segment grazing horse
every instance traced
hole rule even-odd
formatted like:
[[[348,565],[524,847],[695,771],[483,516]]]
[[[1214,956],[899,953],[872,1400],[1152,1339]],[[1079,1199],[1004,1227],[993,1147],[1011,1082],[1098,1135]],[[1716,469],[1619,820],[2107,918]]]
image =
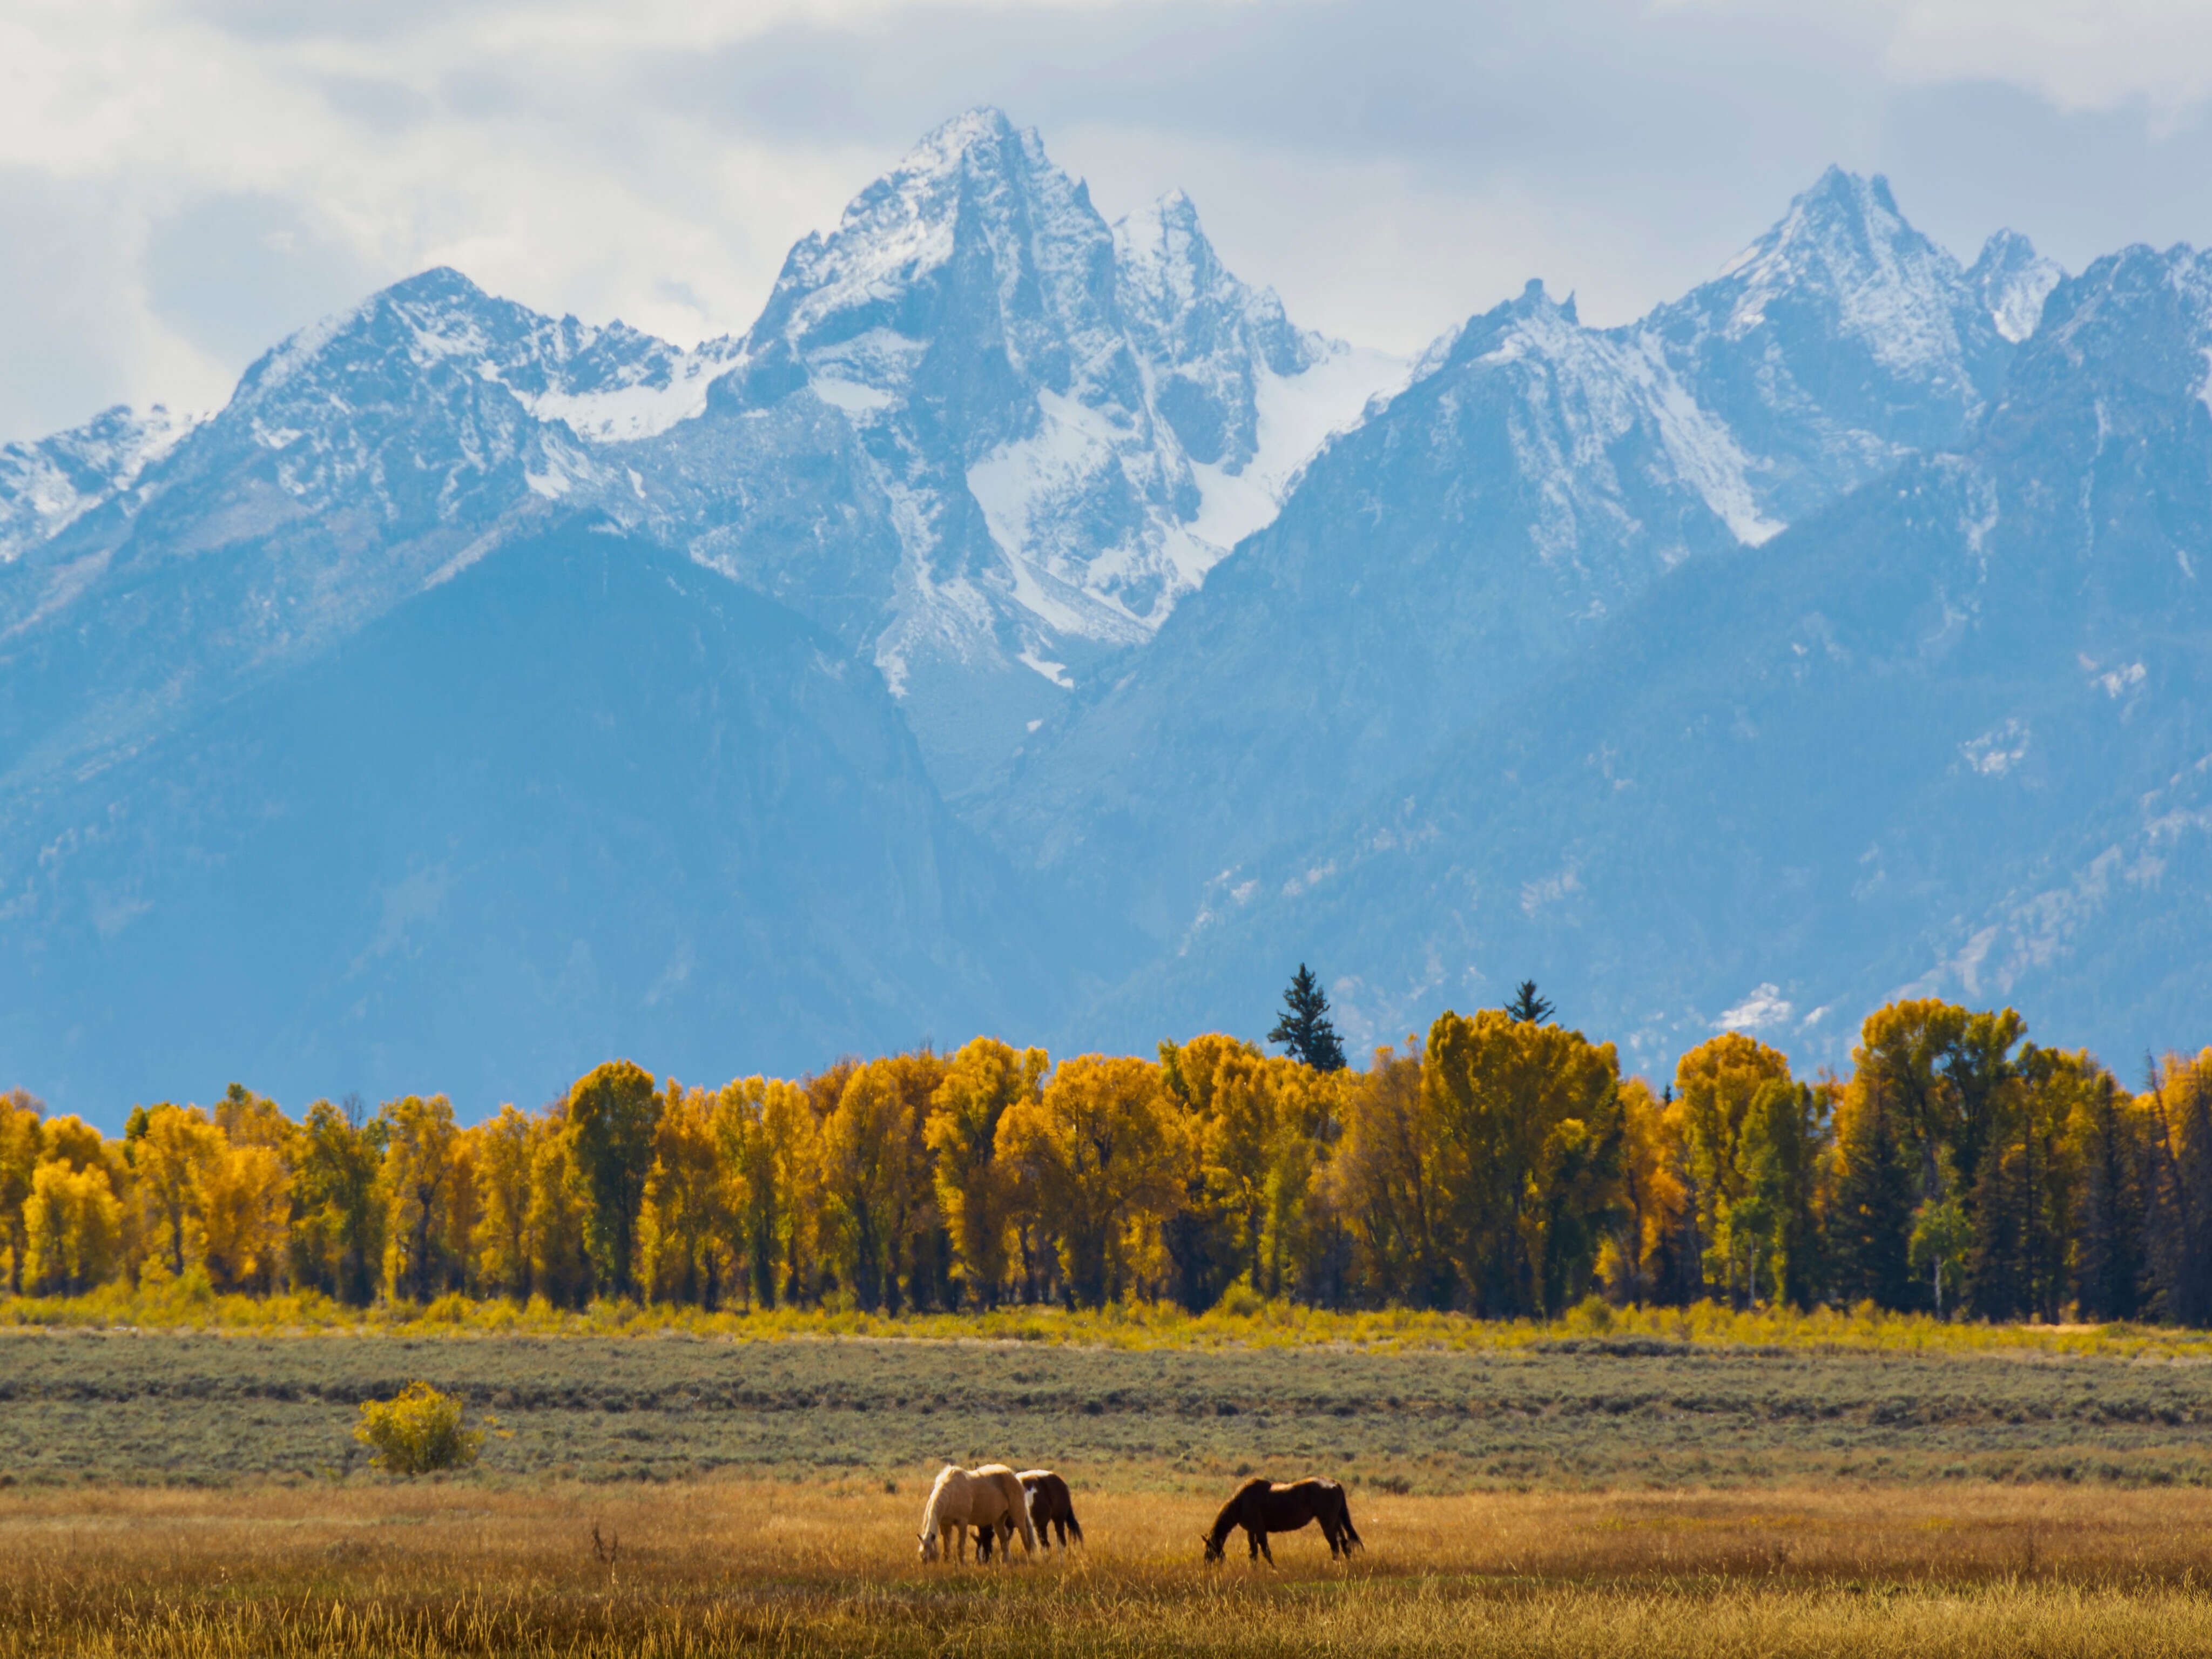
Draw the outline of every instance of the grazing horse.
[[[1242,1485],[1220,1511],[1205,1539],[1205,1560],[1210,1564],[1223,1559],[1226,1539],[1232,1528],[1242,1527],[1247,1534],[1249,1555],[1255,1562],[1263,1553],[1273,1566],[1267,1534],[1295,1531],[1317,1520],[1334,1557],[1348,1557],[1353,1548],[1364,1547],[1352,1522],[1343,1490],[1336,1482],[1312,1478],[1283,1485],[1256,1477]]]
[[[1047,1530],[1056,1527],[1060,1548],[1065,1553],[1071,1532],[1076,1542],[1085,1541],[1082,1528],[1073,1510],[1070,1489],[1064,1479],[1051,1470],[1034,1469],[1022,1472],[1018,1477],[1025,1494],[1029,1513],[1041,1543],[1046,1543]]]
[[[1066,1553],[1071,1531],[1076,1542],[1084,1542],[1083,1532],[1073,1510],[1071,1494],[1066,1480],[1053,1471],[1036,1469],[1022,1472],[1018,1477],[1025,1494],[1029,1516],[1040,1544],[1048,1551],[1051,1547],[1050,1531],[1056,1527],[1060,1550]],[[979,1528],[975,1540],[979,1559],[988,1560],[994,1540],[994,1528]],[[1013,1524],[1010,1516],[999,1524],[1003,1536],[1011,1536]]]
[[[1021,1485],[1013,1470],[1003,1464],[988,1465],[972,1471],[948,1464],[938,1474],[927,1503],[920,1535],[920,1558],[926,1562],[938,1560],[943,1540],[945,1555],[951,1557],[950,1540],[957,1534],[959,1559],[965,1561],[969,1527],[997,1528],[1003,1523],[1008,1537],[1018,1524],[1027,1552],[1035,1553],[1034,1536]]]

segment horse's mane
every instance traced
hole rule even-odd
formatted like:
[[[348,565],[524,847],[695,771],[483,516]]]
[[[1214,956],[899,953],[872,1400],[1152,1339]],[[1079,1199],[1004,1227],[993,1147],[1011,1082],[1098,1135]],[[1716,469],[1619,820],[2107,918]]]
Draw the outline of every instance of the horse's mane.
[[[925,1535],[934,1534],[938,1529],[938,1516],[940,1501],[946,1489],[958,1471],[956,1467],[948,1463],[940,1470],[932,1487],[922,1517],[921,1530]]]

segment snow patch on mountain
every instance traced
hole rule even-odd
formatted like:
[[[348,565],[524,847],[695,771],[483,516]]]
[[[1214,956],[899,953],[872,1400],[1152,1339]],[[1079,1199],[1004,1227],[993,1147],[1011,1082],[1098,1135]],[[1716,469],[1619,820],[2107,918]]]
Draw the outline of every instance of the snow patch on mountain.
[[[2032,336],[2040,319],[2045,301],[2066,273],[2057,262],[2040,256],[2027,237],[2006,228],[1991,234],[1966,277],[1981,298],[2001,336],[2015,344]]]
[[[1222,555],[1273,520],[1301,471],[1330,438],[1354,425],[1407,382],[1409,361],[1392,354],[1331,341],[1296,374],[1259,374],[1255,381],[1255,438],[1252,456],[1239,467],[1194,461],[1191,466],[1200,492],[1200,511],[1185,528],[1194,548],[1182,562],[1194,586]]]
[[[36,442],[0,445],[0,564],[10,562],[46,542],[88,513],[131,489],[143,472],[175,448],[205,416],[172,410],[158,404],[142,412],[118,404],[84,424]]]
[[[580,438],[599,444],[635,441],[653,437],[704,411],[709,384],[747,362],[739,343],[726,338],[707,342],[690,352],[665,348],[626,364],[612,374],[586,380],[575,376],[535,394],[522,393],[525,404],[539,420],[562,422]]]
[[[1637,337],[1633,347],[1620,351],[1621,369],[1643,388],[1662,444],[1676,471],[1742,544],[1759,546],[1787,526],[1764,514],[1749,481],[1749,459],[1727,426],[1700,406],[1668,366],[1658,343],[1647,335]]]

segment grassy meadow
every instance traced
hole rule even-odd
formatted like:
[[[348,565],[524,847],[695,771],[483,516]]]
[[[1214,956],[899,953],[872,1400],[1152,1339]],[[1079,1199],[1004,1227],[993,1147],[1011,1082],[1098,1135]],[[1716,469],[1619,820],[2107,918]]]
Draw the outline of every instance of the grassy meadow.
[[[385,1328],[248,1330],[15,1326],[0,1341],[0,1658],[56,1652],[170,1654],[1428,1652],[1711,1654],[2190,1652],[2212,1650],[2212,1368],[2198,1354],[2110,1342],[1753,1343],[1559,1330],[1489,1343],[1127,1344],[806,1335],[756,1341],[663,1325],[631,1334],[436,1333],[404,1322]],[[1049,1463],[1070,1475],[1091,1542],[1073,1556],[985,1570],[919,1565],[913,1538],[929,1478],[941,1459]],[[1200,1566],[1197,1534],[1243,1471],[1342,1479],[1368,1548],[1348,1569],[1332,1566],[1316,1530],[1276,1540],[1279,1569]],[[419,1377],[459,1394],[506,1429],[469,1473],[402,1482],[372,1471],[349,1434],[357,1403]]]
[[[1277,1541],[1279,1568],[1200,1565],[1195,1534],[1212,1506],[1190,1497],[1110,1489],[1082,1494],[1088,1547],[1006,1568],[924,1566],[913,1559],[914,1492],[834,1479],[811,1484],[717,1480],[661,1487],[344,1485],[205,1493],[117,1488],[0,1492],[0,1654],[319,1655],[834,1653],[914,1654],[1324,1653],[2133,1655],[2203,1651],[2212,1645],[2212,1601],[2202,1590],[2212,1500],[2199,1492],[2028,1488],[1796,1487],[1755,1492],[1361,1495],[1357,1513],[1370,1548],[1348,1568],[1334,1567],[1313,1532]]]

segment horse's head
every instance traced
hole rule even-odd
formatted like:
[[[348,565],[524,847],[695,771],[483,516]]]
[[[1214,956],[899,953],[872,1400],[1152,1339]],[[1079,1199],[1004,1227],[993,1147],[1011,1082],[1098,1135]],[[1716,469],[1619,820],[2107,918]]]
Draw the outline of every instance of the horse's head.
[[[1204,1546],[1204,1562],[1208,1565],[1224,1560],[1224,1545],[1222,1540],[1208,1534],[1201,1534],[1201,1540]]]
[[[923,1562],[933,1562],[937,1559],[939,1550],[939,1538],[934,1531],[927,1531],[918,1534],[920,1546],[918,1553]]]

